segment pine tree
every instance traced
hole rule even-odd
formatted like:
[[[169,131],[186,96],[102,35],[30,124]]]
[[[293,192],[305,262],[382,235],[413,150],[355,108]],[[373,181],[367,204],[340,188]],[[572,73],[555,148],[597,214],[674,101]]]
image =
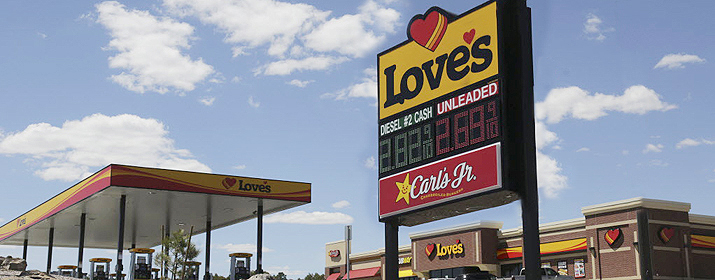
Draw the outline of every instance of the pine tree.
[[[188,234],[183,230],[173,231],[169,236],[165,237],[162,241],[164,248],[164,252],[159,252],[154,259],[154,264],[160,267],[163,263],[165,268],[167,268],[171,275],[171,279],[175,280],[181,276],[183,267],[185,262],[194,260],[198,256],[199,251],[193,242],[187,247],[189,240]],[[187,272],[184,277],[188,276]]]

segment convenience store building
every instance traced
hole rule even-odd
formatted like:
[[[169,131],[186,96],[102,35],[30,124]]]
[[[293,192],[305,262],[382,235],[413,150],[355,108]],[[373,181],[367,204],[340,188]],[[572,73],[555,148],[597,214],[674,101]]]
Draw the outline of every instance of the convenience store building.
[[[561,273],[573,276],[577,279],[607,279],[618,280],[643,279],[646,273],[656,279],[715,279],[715,216],[691,214],[689,203],[640,198],[635,198],[584,207],[580,210],[584,217],[540,225],[541,256],[542,266],[548,266]],[[518,272],[522,267],[522,233],[521,228],[502,230],[502,222],[482,221],[473,224],[410,234],[411,244],[399,247],[399,276],[401,280],[414,280],[421,278],[453,277],[479,268],[498,276],[509,276]],[[384,258],[384,249],[350,254],[350,279],[373,280],[383,280]],[[326,262],[325,273],[327,280],[346,279],[345,241],[326,243]]]

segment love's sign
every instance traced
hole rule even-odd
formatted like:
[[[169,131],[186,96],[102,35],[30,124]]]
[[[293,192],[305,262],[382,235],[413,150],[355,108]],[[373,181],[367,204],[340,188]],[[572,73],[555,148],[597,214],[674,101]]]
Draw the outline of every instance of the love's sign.
[[[425,14],[413,17],[408,28],[408,42],[378,55],[379,93],[379,118],[383,119],[476,82],[498,74],[498,44],[496,10],[496,1],[458,18],[437,7],[430,8]]]
[[[396,220],[400,225],[411,226],[453,216],[507,204],[517,199],[526,185],[535,186],[535,151],[533,109],[532,70],[529,14],[527,10],[518,7],[511,1],[491,0],[459,15],[434,7],[412,17],[407,27],[407,40],[378,54],[378,127],[379,217],[381,221]]]

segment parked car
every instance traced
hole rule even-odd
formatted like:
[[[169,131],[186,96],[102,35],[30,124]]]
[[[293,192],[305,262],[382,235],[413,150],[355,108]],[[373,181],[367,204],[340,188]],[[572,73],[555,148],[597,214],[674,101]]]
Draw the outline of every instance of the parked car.
[[[459,275],[454,279],[457,280],[497,280],[496,276],[487,272],[477,272],[473,273],[468,273]]]
[[[551,268],[545,267],[547,268],[541,268],[541,279],[544,280],[574,280],[573,276],[566,275],[562,275],[557,272]],[[525,270],[526,269],[522,268],[519,275],[515,275],[510,277],[497,279],[500,280],[525,280]]]

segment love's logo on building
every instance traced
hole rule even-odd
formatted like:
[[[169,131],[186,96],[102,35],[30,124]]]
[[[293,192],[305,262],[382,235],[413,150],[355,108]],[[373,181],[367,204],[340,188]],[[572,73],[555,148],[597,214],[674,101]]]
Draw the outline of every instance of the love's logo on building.
[[[667,244],[675,234],[676,229],[671,227],[665,226],[664,226],[660,228],[658,235],[661,241],[665,244]]]
[[[255,192],[266,193],[271,193],[271,187],[268,182],[269,181],[263,180],[264,181],[257,180],[256,182],[250,181],[245,182],[241,179],[238,180],[234,178],[228,177],[223,179],[222,186],[228,190],[233,188],[234,186],[238,185],[238,190],[243,191]]]
[[[464,246],[458,238],[454,244],[448,245],[443,245],[440,243],[429,243],[425,248],[425,253],[430,260],[432,260],[436,257],[442,259],[446,259],[456,257],[463,257],[465,252],[464,251]]]
[[[621,237],[622,233],[621,229],[619,228],[615,228],[607,231],[606,232],[604,235],[604,239],[609,245],[613,246],[616,241]]]
[[[379,118],[383,119],[474,83],[498,75],[498,42],[496,1],[494,1],[464,14],[456,16],[434,6],[423,14],[414,16],[408,26],[408,40],[378,55],[379,97]]]

